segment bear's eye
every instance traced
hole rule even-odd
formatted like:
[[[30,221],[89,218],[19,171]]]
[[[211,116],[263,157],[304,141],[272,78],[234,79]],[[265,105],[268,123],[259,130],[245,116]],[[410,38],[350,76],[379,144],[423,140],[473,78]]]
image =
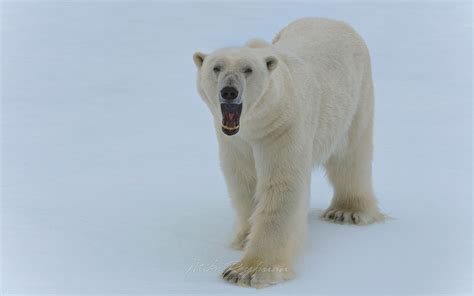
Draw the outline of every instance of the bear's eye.
[[[213,69],[214,72],[217,73],[221,71],[221,67],[217,66],[216,65]]]
[[[249,74],[253,72],[254,71],[250,68],[245,68],[243,72],[246,74]]]

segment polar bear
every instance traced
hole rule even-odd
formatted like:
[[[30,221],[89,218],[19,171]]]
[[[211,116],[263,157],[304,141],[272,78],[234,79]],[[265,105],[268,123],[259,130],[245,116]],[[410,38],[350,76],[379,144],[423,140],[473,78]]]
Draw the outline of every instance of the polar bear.
[[[220,49],[209,55],[198,52],[192,57],[198,69],[197,89],[213,115],[219,146],[221,164],[230,196],[237,214],[235,234],[232,244],[233,248],[245,250],[241,260],[225,269],[221,276],[228,281],[242,286],[263,287],[290,279],[294,276],[292,266],[295,256],[303,241],[306,227],[309,201],[311,172],[314,167],[323,166],[334,189],[334,194],[331,204],[321,217],[332,222],[362,225],[382,220],[384,216],[380,213],[373,190],[371,177],[373,118],[374,103],[370,61],[367,47],[359,35],[348,24],[328,19],[304,18],[291,23],[276,36],[271,45],[261,40],[252,40],[244,46]]]

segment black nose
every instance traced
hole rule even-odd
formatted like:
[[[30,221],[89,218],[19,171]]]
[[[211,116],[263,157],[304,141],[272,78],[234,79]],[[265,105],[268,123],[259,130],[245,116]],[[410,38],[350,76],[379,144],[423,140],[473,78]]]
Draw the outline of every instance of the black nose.
[[[224,87],[221,91],[221,97],[225,100],[232,100],[236,98],[237,98],[238,94],[238,90],[236,88],[232,87]]]

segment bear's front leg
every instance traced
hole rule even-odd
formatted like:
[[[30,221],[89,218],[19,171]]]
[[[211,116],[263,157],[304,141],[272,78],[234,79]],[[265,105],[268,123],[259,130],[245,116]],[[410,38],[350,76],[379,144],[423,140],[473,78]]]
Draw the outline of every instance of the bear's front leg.
[[[220,144],[220,154],[221,164],[226,182],[228,191],[232,201],[233,206],[236,211],[236,221],[235,225],[234,236],[231,243],[231,247],[238,250],[243,250],[247,242],[250,231],[250,218],[255,208],[255,203],[254,199],[256,183],[256,177],[255,166],[251,148],[246,144],[233,140],[230,144],[229,139],[221,139]]]
[[[279,142],[275,141],[268,143],[263,143],[254,148],[254,154],[257,173],[256,208],[251,218],[251,229],[245,253],[240,262],[230,265],[222,274],[224,279],[242,286],[249,286],[259,288],[293,278],[292,266],[296,251],[303,241],[306,225],[307,209],[311,169],[311,162],[308,156],[312,154],[301,147],[292,147],[294,141],[281,142],[281,137]]]

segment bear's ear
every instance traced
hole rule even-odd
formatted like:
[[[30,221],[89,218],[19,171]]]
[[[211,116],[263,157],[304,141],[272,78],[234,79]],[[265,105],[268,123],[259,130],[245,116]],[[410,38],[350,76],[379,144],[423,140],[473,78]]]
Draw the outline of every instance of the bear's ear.
[[[206,54],[200,52],[196,52],[195,54],[194,52],[193,58],[194,62],[198,68],[201,68],[202,65],[206,56]]]
[[[270,57],[266,57],[265,60],[267,68],[270,72],[274,70],[277,66],[278,62],[278,60],[277,58],[273,56],[268,56]]]

